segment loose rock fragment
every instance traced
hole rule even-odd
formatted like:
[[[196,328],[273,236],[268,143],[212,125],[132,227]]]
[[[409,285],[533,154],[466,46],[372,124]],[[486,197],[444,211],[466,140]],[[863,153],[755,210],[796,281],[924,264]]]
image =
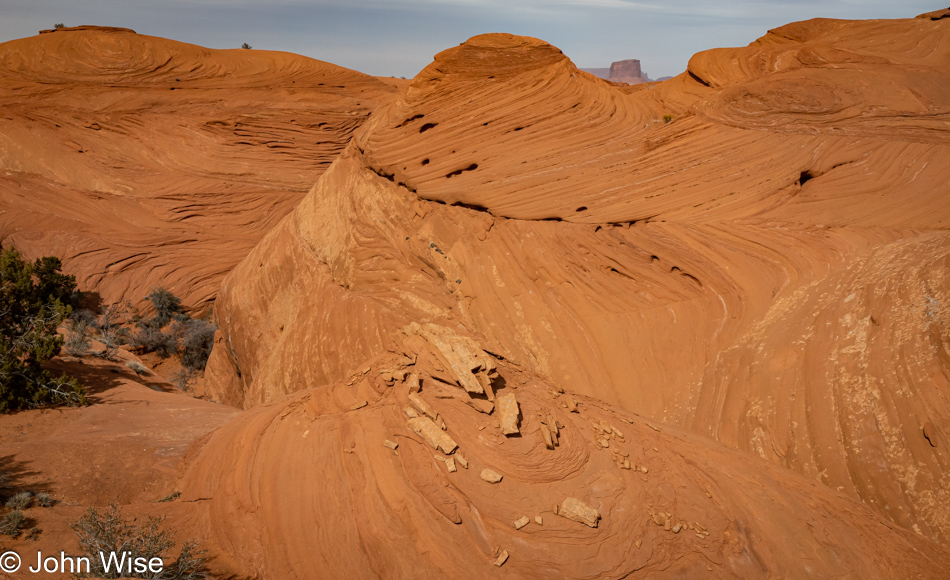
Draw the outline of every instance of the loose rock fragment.
[[[363,401],[357,403],[353,405],[349,408],[350,411],[359,409],[368,405],[367,401],[363,400]]]
[[[537,516],[535,516],[535,522],[539,525],[543,525],[543,521],[541,516],[539,515]]]
[[[488,468],[484,468],[480,474],[481,479],[487,482],[492,483],[497,483],[504,479],[502,475]]]
[[[433,408],[417,393],[411,393],[408,398],[413,407],[433,420],[436,420],[437,414]]]
[[[455,459],[454,460],[451,456],[445,460],[448,472],[453,473],[457,471]]]
[[[409,406],[406,406],[404,409],[405,414],[411,418],[415,418],[419,417],[418,412],[417,414],[416,410]]]
[[[510,435],[519,434],[518,420],[520,412],[518,403],[513,393],[507,393],[496,398],[495,405],[498,413],[501,430],[506,435]]]
[[[409,394],[418,393],[421,391],[421,381],[417,373],[412,373],[409,377],[407,383]]]
[[[530,521],[527,516],[523,516],[514,522],[514,526],[516,530],[519,530],[527,525]]]
[[[569,412],[577,413],[578,411],[576,403],[571,395],[566,395],[566,400],[567,408]]]
[[[557,421],[552,417],[554,416],[549,415],[544,423],[547,425],[555,439],[555,443],[557,443],[556,439],[560,436],[559,429]]]
[[[469,464],[468,462],[460,452],[455,453],[455,458],[456,462],[464,468],[467,469],[469,468]]]
[[[502,550],[500,554],[494,563],[494,565],[499,567],[503,565],[507,560],[509,556],[507,550]]]
[[[582,523],[591,527],[598,527],[598,522],[601,517],[599,512],[576,498],[568,498],[563,501],[558,510],[557,514],[568,519]]]
[[[425,417],[419,417],[408,420],[408,425],[412,431],[421,436],[429,445],[435,449],[441,449],[443,453],[448,454],[452,453],[459,446],[452,438],[429,419]]]
[[[607,448],[609,447],[609,443],[608,439],[604,438],[599,441],[599,443],[603,448]]]
[[[540,426],[541,433],[547,449],[554,450],[555,446],[553,440],[552,435],[549,429],[543,422]]]
[[[635,543],[635,544],[638,550],[640,548],[642,544],[642,540],[638,538]]]
[[[387,447],[394,450],[398,448],[398,444],[394,442],[387,439],[388,440],[384,440],[383,444]]]
[[[643,474],[647,474],[648,472],[648,468],[645,466],[640,466],[640,470]]]

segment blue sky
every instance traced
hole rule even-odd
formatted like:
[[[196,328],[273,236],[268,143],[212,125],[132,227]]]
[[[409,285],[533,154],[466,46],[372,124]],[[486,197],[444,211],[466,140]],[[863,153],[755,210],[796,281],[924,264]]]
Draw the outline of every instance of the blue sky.
[[[388,0],[0,0],[0,42],[25,37],[59,22],[69,25],[93,24],[129,27],[141,33],[217,48],[236,48],[246,41],[256,49],[280,50],[298,53],[376,75],[412,77],[431,60],[433,54],[484,32],[508,32],[541,38],[559,47],[580,67],[608,67],[611,61],[637,57],[652,78],[682,73],[691,54],[709,48],[746,45],[770,29],[789,22],[816,17],[855,19],[874,18],[904,18],[945,7],[948,1],[888,0],[744,0],[715,2],[695,0]]]

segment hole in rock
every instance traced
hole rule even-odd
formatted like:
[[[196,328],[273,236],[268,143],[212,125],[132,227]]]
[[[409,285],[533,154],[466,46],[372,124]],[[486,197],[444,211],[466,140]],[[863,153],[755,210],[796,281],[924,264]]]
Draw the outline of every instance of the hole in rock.
[[[425,123],[420,127],[419,132],[422,133],[428,130],[437,126],[437,123]]]
[[[580,212],[585,211],[588,209],[587,206],[581,206],[576,209],[576,212]]]

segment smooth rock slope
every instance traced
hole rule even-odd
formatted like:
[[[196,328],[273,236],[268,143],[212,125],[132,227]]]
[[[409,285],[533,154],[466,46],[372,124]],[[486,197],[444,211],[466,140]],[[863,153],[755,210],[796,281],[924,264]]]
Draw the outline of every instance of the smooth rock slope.
[[[746,48],[712,50],[694,56],[686,73],[658,85],[617,87],[580,71],[556,48],[540,40],[499,34],[478,36],[437,56],[397,98],[371,118],[290,216],[273,229],[225,280],[215,306],[221,330],[208,370],[215,398],[248,409],[298,391],[343,382],[366,361],[399,347],[403,328],[414,322],[439,324],[475,335],[484,349],[553,384],[660,423],[682,428],[790,469],[866,505],[882,518],[944,546],[950,539],[950,460],[948,378],[950,173],[947,123],[950,113],[950,19],[930,17],[890,21],[805,21],[775,29]]]
[[[396,89],[377,79],[324,62],[292,54],[254,50],[213,50],[114,28],[82,26],[0,44],[0,241],[30,256],[55,255],[63,259],[67,273],[76,275],[81,289],[98,291],[106,303],[128,299],[138,304],[153,285],[169,287],[189,306],[208,307],[223,276],[300,200],[374,108]]]

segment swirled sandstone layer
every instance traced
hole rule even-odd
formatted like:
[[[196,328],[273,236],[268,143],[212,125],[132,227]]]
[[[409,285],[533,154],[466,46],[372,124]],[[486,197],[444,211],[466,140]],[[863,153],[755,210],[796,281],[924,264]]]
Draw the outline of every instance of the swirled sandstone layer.
[[[107,303],[128,299],[138,303],[152,286],[165,286],[181,297],[187,306],[208,306],[223,276],[300,200],[378,103],[395,89],[379,80],[327,63],[287,53],[252,50],[212,50],[120,29],[79,27],[0,44],[0,241],[30,256],[53,255],[63,258],[66,272],[77,276],[81,289],[98,292]]]
[[[401,346],[372,360],[346,380],[301,392],[249,410],[211,436],[182,482],[182,500],[195,502],[211,547],[243,574],[272,578],[609,578],[646,577],[695,578],[777,578],[857,576],[863,578],[938,578],[950,564],[950,551],[891,523],[866,506],[815,482],[687,431],[658,425],[595,400],[565,391],[511,363],[491,357],[447,327],[414,324],[407,328]],[[478,378],[485,392],[472,395],[456,381],[469,372]]]
[[[798,472],[860,501],[891,521],[944,545],[950,540],[950,345],[949,234],[950,146],[948,142],[950,18],[930,17],[906,20],[860,22],[816,20],[779,27],[746,48],[713,50],[694,56],[687,72],[668,82],[620,88],[581,72],[556,48],[539,40],[507,35],[482,35],[438,55],[395,100],[370,119],[291,215],[274,229],[224,281],[216,307],[221,331],[208,368],[215,398],[251,408],[293,392],[339,382],[372,357],[394,349],[401,329],[413,322],[440,324],[473,332],[487,349],[554,383],[657,421],[690,430]]]

